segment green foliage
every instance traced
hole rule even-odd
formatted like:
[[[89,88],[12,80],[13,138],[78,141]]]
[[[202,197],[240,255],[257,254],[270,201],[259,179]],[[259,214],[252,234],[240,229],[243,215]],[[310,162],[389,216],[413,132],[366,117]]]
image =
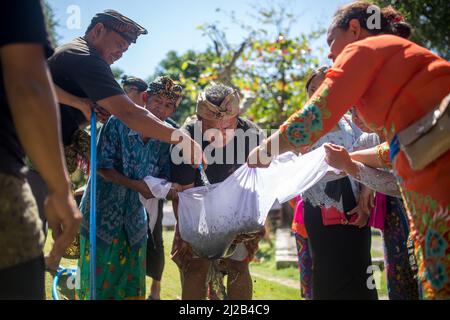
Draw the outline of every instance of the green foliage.
[[[406,21],[413,26],[412,40],[436,52],[442,57],[448,60],[450,59],[450,1],[446,0],[373,0],[373,2],[382,7],[391,5],[402,13],[405,17]]]
[[[235,82],[243,93],[254,95],[254,101],[245,112],[249,117],[260,124],[267,127],[275,127],[285,121],[287,117],[300,107],[306,98],[305,85],[308,70],[317,66],[318,60],[311,55],[311,50],[309,46],[309,40],[306,36],[296,37],[280,34],[275,40],[263,39],[253,41],[252,46],[242,55],[241,76]]]
[[[123,70],[118,67],[111,67],[111,70],[113,74],[115,79],[116,79],[116,81],[120,82],[121,77],[125,74]]]
[[[198,92],[204,87],[205,82],[200,80],[200,76],[208,72],[208,66],[213,62],[213,54],[208,50],[201,53],[197,53],[194,51],[190,50],[185,53],[180,55],[174,51],[169,51],[164,60],[162,60],[156,69],[155,74],[151,76],[146,80],[150,82],[158,76],[165,75],[182,84],[184,91],[183,98],[176,112],[170,117],[180,125],[184,122],[186,118],[194,114],[195,112],[196,101]]]
[[[43,1],[43,8],[46,27],[51,43],[53,47],[56,47],[58,42],[59,37],[56,32],[56,27],[60,24],[55,20],[55,16],[53,10],[46,0],[44,3]]]
[[[277,5],[266,7],[257,7],[256,14],[251,17],[257,22],[247,26],[243,21],[238,20],[233,12],[226,14],[233,24],[239,26],[247,35],[237,44],[230,43],[227,38],[225,30],[218,21],[207,23],[198,27],[205,37],[209,38],[210,44],[207,50],[203,52],[189,51],[180,56],[175,52],[169,52],[166,57],[157,68],[156,75],[166,74],[179,81],[185,88],[185,98],[182,103],[174,118],[182,123],[186,116],[194,113],[197,94],[206,86],[212,82],[220,82],[233,87],[240,92],[243,99],[240,112],[245,116],[266,128],[276,127],[280,124],[291,114],[300,107],[306,98],[306,93],[304,87],[307,75],[311,69],[317,67],[318,60],[312,53],[310,43],[324,32],[319,30],[308,35],[304,34],[296,36],[292,35],[291,28],[296,19],[287,6]]]

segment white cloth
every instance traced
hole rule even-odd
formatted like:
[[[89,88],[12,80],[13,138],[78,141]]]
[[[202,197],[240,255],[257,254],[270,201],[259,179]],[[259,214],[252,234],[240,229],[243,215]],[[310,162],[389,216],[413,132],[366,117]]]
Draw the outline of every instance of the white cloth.
[[[145,208],[148,213],[149,220],[148,221],[150,230],[153,232],[157,220],[158,214],[158,203],[160,199],[165,199],[172,185],[173,184],[164,179],[156,178],[152,176],[148,176],[143,179],[154,196],[154,198],[146,199],[139,193],[139,199]]]
[[[276,201],[280,203],[288,201],[317,183],[328,171],[339,172],[325,163],[325,149],[321,147],[314,151],[299,157],[291,152],[281,155],[273,160],[269,168],[263,169],[253,169],[244,164],[224,181],[220,183],[212,185],[208,191],[206,187],[199,187],[186,190],[179,194],[179,203],[178,210],[180,235],[183,240],[189,243],[198,256],[214,259],[222,257],[237,235],[260,231],[263,226],[268,213]]]

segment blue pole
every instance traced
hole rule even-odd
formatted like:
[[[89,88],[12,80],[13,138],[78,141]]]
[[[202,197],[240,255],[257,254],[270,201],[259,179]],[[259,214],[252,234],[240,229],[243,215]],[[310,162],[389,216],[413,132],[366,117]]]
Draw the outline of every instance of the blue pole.
[[[96,300],[96,165],[96,154],[96,113],[92,109],[91,124],[91,131],[90,154],[90,184],[90,228],[89,232],[90,254],[90,284],[91,300]]]

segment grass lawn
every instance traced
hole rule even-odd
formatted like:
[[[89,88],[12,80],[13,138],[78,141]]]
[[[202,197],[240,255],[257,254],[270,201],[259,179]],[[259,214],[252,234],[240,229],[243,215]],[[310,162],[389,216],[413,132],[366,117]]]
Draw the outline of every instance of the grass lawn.
[[[181,295],[180,277],[178,269],[175,263],[170,258],[170,252],[173,236],[173,231],[164,231],[165,255],[165,267],[162,280],[162,285],[161,298],[165,300],[172,300],[179,299]],[[291,288],[274,281],[270,281],[257,277],[253,277],[253,283],[254,299],[283,300],[294,300],[299,298],[299,290],[297,289]],[[73,299],[73,291],[65,289],[66,277],[62,277],[60,280],[61,287],[60,294],[60,298],[66,298]],[[53,277],[49,272],[46,272],[46,289],[47,299],[53,299],[51,294]],[[67,267],[72,266],[76,266],[76,260],[71,260],[63,259],[60,265]],[[45,251],[49,251],[52,243],[51,236],[49,236],[46,244]],[[147,278],[147,293],[148,295],[151,283],[151,279]]]
[[[253,280],[253,298],[265,300],[296,300],[300,299],[298,284],[299,284],[299,275],[298,268],[294,266],[281,269],[276,269],[274,248],[271,248],[268,243],[263,241],[260,245],[260,250],[257,255],[259,262],[252,262],[250,266]],[[170,251],[174,232],[165,230],[163,234],[165,247],[165,267],[162,280],[162,287],[161,296],[163,300],[172,300],[179,299],[181,295],[180,277],[178,269],[176,265],[170,258]],[[66,277],[60,278],[60,294],[61,298],[74,299],[72,290],[65,289]],[[47,299],[52,299],[51,291],[53,275],[46,271],[46,289]],[[381,276],[381,285],[379,291],[379,297],[386,296],[386,283],[384,271]],[[76,266],[77,260],[72,260],[62,259],[61,265],[67,267]],[[52,242],[50,234],[45,247],[46,253],[50,250]],[[151,279],[147,278],[147,293],[148,295],[151,283]],[[373,257],[382,256],[383,252],[372,252]]]

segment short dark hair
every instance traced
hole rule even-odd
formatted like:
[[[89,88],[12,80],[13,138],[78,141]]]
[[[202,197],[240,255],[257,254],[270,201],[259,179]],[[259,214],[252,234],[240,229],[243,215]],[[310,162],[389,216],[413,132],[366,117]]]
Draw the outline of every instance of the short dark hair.
[[[97,23],[98,23],[100,22],[91,21],[88,27],[85,32],[85,36],[86,35],[95,27]]]
[[[306,90],[307,91],[308,91],[311,84],[311,83],[316,76],[321,75],[325,76],[325,75],[329,68],[328,66],[322,66],[314,70],[313,71],[308,78],[305,86]]]
[[[128,93],[129,90],[133,88],[140,92],[142,92],[146,91],[148,87],[147,83],[143,80],[139,78],[131,76],[128,76],[124,75],[121,82],[123,89]]]
[[[344,30],[348,30],[350,21],[353,19],[357,19],[362,27],[372,34],[392,34],[407,39],[411,36],[412,29],[411,25],[404,21],[403,15],[393,7],[391,5],[380,9],[381,15],[380,28],[371,29],[367,28],[367,20],[372,14],[368,12],[368,8],[375,5],[365,1],[357,1],[343,6],[338,9],[334,15],[331,27],[332,28],[338,27]]]

